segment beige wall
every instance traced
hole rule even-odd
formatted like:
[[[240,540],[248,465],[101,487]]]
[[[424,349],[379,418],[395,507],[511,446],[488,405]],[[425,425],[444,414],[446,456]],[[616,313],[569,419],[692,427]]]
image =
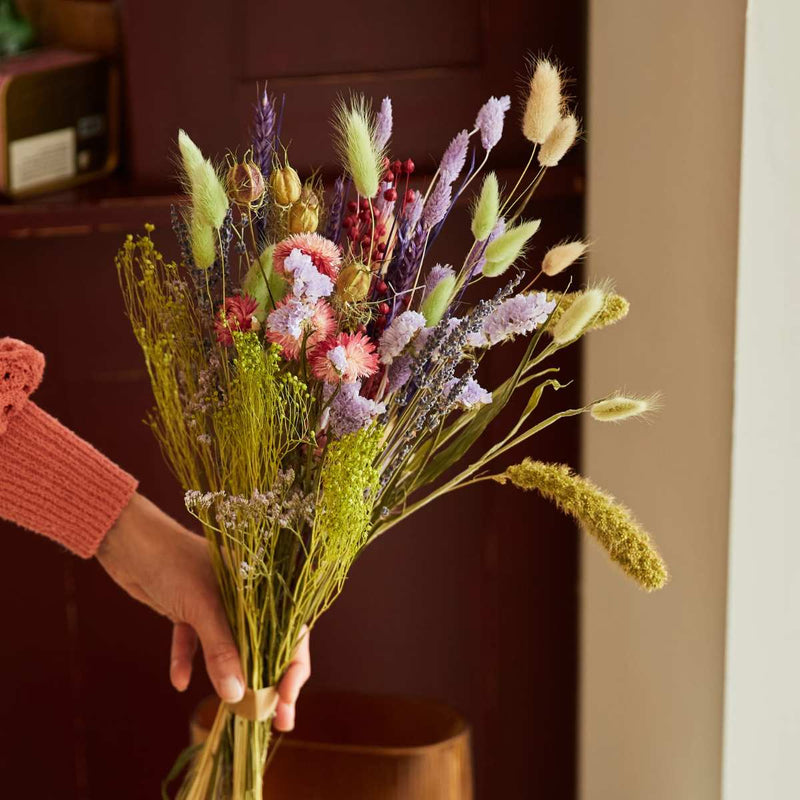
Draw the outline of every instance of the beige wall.
[[[659,594],[644,595],[589,543],[584,548],[582,594],[580,768],[581,800],[703,800],[720,797],[728,512],[729,502],[735,294],[745,0],[591,0],[590,5],[590,105],[588,118],[589,178],[588,233],[596,242],[589,269],[593,276],[612,276],[633,305],[630,316],[621,326],[590,336],[586,344],[585,388],[589,399],[619,387],[647,393],[659,389],[664,393],[664,411],[649,425],[635,422],[616,427],[588,422],[585,427],[584,472],[631,505],[655,538],[673,573],[671,584]]]
[[[796,0],[750,0],[748,8],[740,203],[735,395],[727,617],[723,786],[724,800],[782,800],[798,797],[797,756],[800,751],[800,541],[797,522],[796,499],[800,465],[800,428],[797,423],[796,397],[800,396],[800,228],[796,222],[800,205],[800,161],[794,151],[800,136],[800,106],[795,102],[800,61],[796,30],[800,29],[800,6]]]

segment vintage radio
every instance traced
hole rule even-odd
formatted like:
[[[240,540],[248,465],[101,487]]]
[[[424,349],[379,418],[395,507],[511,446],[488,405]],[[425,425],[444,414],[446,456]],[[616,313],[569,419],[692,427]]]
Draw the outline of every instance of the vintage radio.
[[[117,69],[108,59],[95,54],[45,47],[0,61],[0,193],[17,198],[70,187],[109,174],[117,164],[119,148],[119,81]]]

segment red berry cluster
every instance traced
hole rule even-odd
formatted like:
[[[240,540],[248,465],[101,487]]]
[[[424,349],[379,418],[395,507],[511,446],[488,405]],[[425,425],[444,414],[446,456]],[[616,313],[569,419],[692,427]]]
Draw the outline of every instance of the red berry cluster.
[[[366,198],[358,201],[349,201],[342,225],[355,255],[367,264],[381,264],[386,258],[395,230],[396,220],[391,222],[391,228],[387,231],[386,214],[383,221],[376,216],[373,220],[374,208]],[[418,193],[408,188],[409,178],[416,168],[412,159],[391,161],[384,157],[383,166],[383,199],[389,203],[395,203],[401,198],[402,204],[395,218],[401,216],[407,204],[413,202]],[[380,272],[377,268],[369,296],[376,315],[371,325],[371,335],[379,335],[385,329],[391,308],[388,302],[388,286],[380,277]],[[408,307],[410,298],[404,298],[403,307]],[[366,326],[360,326],[360,332],[366,332]]]
[[[384,190],[383,195],[384,199],[390,202],[396,202],[398,198],[398,187],[400,179],[405,176],[404,188],[403,207],[408,203],[413,201],[416,195],[414,191],[408,189],[408,179],[415,169],[415,164],[410,158],[403,162],[396,160],[390,163],[388,158],[384,158],[384,169],[383,182],[389,184],[389,187]]]
[[[350,201],[347,207],[348,214],[343,219],[342,224],[347,236],[350,240],[352,248],[365,263],[369,264],[382,261],[386,250],[386,241],[387,230],[385,225],[376,219],[373,228],[373,213],[368,200],[362,198],[360,202]]]
[[[370,210],[370,203],[366,198],[359,201],[350,201],[347,206],[347,213],[341,223],[353,249],[359,258],[369,264],[383,262],[389,245],[387,240],[391,233],[383,222],[377,219],[373,221],[374,209]],[[415,166],[412,160],[390,162],[388,158],[384,158],[382,182],[389,185],[383,191],[383,199],[394,204],[398,198],[398,183],[405,176],[405,185],[403,191],[403,207],[416,198],[416,193],[408,188],[408,178],[414,172]]]

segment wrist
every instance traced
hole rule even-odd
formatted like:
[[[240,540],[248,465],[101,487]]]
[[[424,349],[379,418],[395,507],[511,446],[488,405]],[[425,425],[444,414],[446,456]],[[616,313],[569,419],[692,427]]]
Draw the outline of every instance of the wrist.
[[[134,520],[138,516],[141,504],[144,498],[135,490],[115,521],[101,541],[96,553],[97,560],[105,567],[112,561],[119,550],[124,548],[132,530],[135,530]]]

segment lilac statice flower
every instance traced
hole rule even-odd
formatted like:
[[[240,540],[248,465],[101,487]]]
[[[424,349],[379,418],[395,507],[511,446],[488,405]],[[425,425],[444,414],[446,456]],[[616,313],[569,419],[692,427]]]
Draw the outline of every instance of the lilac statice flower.
[[[469,335],[467,344],[473,347],[488,347],[518,335],[523,335],[531,332],[544,323],[555,308],[556,304],[555,300],[548,300],[546,292],[519,294],[505,300],[486,318],[481,329]]]
[[[487,246],[493,241],[505,232],[506,226],[504,218],[500,217],[494,228],[485,241],[480,246],[476,253],[473,266],[469,273],[471,278],[481,273],[486,263],[485,252]]]
[[[390,365],[395,358],[399,356],[415,335],[419,331],[425,326],[425,319],[423,315],[415,311],[408,310],[395,317],[382,335],[378,347],[378,353],[382,364]]]
[[[367,426],[379,415],[385,413],[385,405],[360,396],[361,382],[342,383],[330,406],[329,422],[331,433],[340,438],[348,434],[353,433]],[[326,388],[329,396],[332,390]]]
[[[320,298],[329,296],[333,292],[334,285],[331,279],[317,270],[310,256],[296,247],[285,260],[283,266],[283,270],[291,284],[293,295],[298,298],[303,298],[311,302],[315,301]]]
[[[376,115],[375,128],[374,143],[378,151],[382,151],[387,145],[392,133],[393,123],[393,112],[391,99],[387,96],[382,99],[380,110]]]
[[[425,203],[422,215],[422,225],[427,229],[432,228],[444,219],[450,207],[452,196],[452,185],[444,180],[440,176],[433,190]]]
[[[266,321],[267,329],[272,332],[298,339],[302,336],[304,323],[313,317],[316,305],[294,298],[290,298],[269,314]]]
[[[439,170],[441,180],[451,185],[460,174],[466,161],[469,139],[469,133],[465,130],[461,130],[451,141],[444,153],[441,160]]]
[[[387,393],[389,394],[401,388],[407,384],[412,374],[413,361],[413,357],[409,355],[400,355],[394,359],[388,369]]]
[[[502,136],[505,114],[510,109],[511,98],[507,95],[500,98],[491,97],[481,108],[476,116],[475,127],[480,130],[482,147],[488,152],[498,143]]]
[[[431,268],[426,278],[426,283],[424,295],[425,296],[429,295],[434,289],[444,278],[454,276],[455,274],[454,270],[448,265],[437,264]]]
[[[454,399],[456,403],[465,409],[469,409],[479,405],[485,405],[492,402],[492,393],[483,388],[473,377],[468,377]],[[445,392],[449,393],[458,384],[462,382],[460,378],[452,378],[443,387]]]

